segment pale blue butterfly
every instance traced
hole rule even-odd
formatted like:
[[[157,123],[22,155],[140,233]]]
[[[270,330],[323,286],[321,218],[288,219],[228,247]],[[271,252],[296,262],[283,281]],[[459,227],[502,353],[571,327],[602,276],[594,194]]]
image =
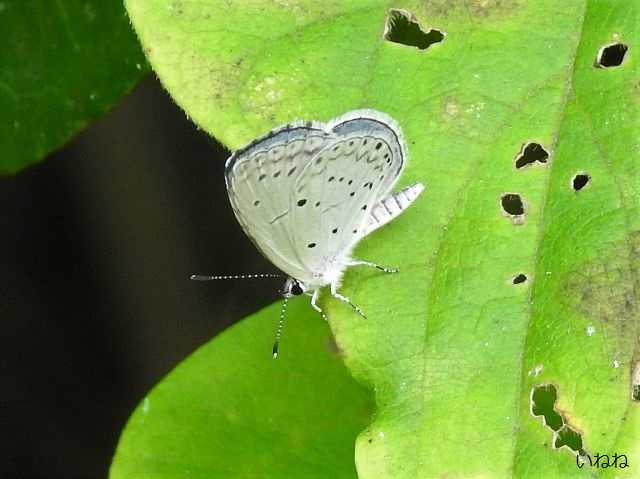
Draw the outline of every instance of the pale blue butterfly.
[[[288,298],[303,294],[311,295],[311,306],[327,319],[317,302],[320,288],[329,286],[332,297],[349,304],[362,317],[363,311],[337,291],[344,273],[349,266],[363,265],[377,268],[386,272],[397,271],[366,261],[352,259],[351,253],[360,240],[402,213],[425,189],[419,182],[392,194],[392,189],[407,163],[407,149],[399,125],[386,114],[372,110],[354,110],[326,123],[298,121],[275,129],[233,153],[225,164],[225,180],[232,208],[244,231],[266,258],[288,276],[281,292],[285,299],[272,354],[276,357]],[[272,274],[217,276],[192,275],[194,280],[264,277],[278,277]]]

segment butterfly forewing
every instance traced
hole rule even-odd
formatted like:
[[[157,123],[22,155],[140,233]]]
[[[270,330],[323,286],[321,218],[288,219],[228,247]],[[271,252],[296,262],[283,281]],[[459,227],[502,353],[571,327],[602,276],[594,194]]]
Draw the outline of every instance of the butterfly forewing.
[[[226,182],[232,207],[244,230],[268,259],[284,272],[298,279],[309,282],[333,260],[345,257],[361,237],[372,206],[390,191],[401,172],[405,161],[405,149],[399,129],[391,119],[377,112],[365,110],[352,112],[325,125],[311,122],[282,127],[255,141],[245,148],[234,153],[226,165]]]
[[[234,153],[227,162],[225,169],[225,176],[229,197],[234,213],[246,233],[266,257],[280,269],[294,277],[306,276],[306,269],[296,256],[289,230],[289,192],[304,166],[326,142],[327,135],[320,129],[308,127],[284,126],[253,142],[245,148]]]

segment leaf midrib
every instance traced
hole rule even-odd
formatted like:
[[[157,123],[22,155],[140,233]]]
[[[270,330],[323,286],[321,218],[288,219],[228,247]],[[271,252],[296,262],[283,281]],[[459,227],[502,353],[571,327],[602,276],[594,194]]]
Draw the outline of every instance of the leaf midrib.
[[[573,82],[576,71],[576,61],[579,49],[583,41],[583,33],[587,10],[588,0],[583,3],[577,38],[567,69],[567,79],[564,94],[560,106],[551,149],[552,154],[557,151],[559,135],[565,118],[567,104],[574,87]],[[533,315],[534,301],[536,288],[535,283],[530,285],[529,293],[527,297],[527,310],[526,327],[520,350],[519,367],[519,384],[517,390],[520,394],[514,403],[514,422],[519,422],[521,418],[521,407],[524,390],[525,353],[530,331],[530,325]],[[540,261],[540,247],[544,239],[545,229],[545,214],[548,208],[549,193],[552,175],[557,158],[554,154],[547,166],[548,170],[542,194],[539,224],[538,236],[535,243],[534,260],[535,275],[534,273],[534,282],[538,276],[537,271]],[[510,468],[510,476],[514,478],[518,432],[514,430],[513,436],[512,460]]]
[[[567,68],[567,78],[565,90],[558,111],[557,125],[554,129],[554,139],[550,151],[555,151],[568,100],[573,87],[573,80],[577,55],[582,39],[582,34],[586,13],[586,4],[588,0],[584,0],[576,43]],[[534,291],[534,284],[530,284],[527,311],[526,332],[523,338],[519,363],[519,372],[520,384],[517,389],[520,393],[520,397],[516,398],[513,417],[515,423],[520,417],[520,398],[523,392],[524,352],[533,310],[532,303]],[[538,237],[535,243],[534,260],[534,266],[538,266],[540,245],[544,236],[544,217],[555,157],[546,167],[548,169],[542,193],[541,203],[545,205],[541,210],[539,221],[539,228]],[[425,380],[427,376],[428,362],[426,352],[429,325],[428,314],[435,301],[436,291],[428,286],[427,303],[422,346],[422,359],[423,363],[421,373],[422,391],[425,391]],[[427,280],[427,285],[432,285],[434,277],[441,267],[440,254],[449,226],[458,213],[454,209],[445,222],[435,250],[435,263]],[[474,164],[461,187],[457,191],[456,197],[462,197],[471,182],[477,177],[474,173],[484,166],[483,162],[473,162]],[[525,99],[534,96],[535,92],[547,85],[556,75],[551,75],[542,82],[538,88],[524,92],[521,98]],[[509,118],[506,118],[497,130],[494,141],[486,145],[485,150],[489,151],[498,141],[500,134],[509,123]],[[515,430],[512,435],[512,462],[509,470],[513,478],[516,456],[515,451],[517,440],[517,434]],[[514,112],[521,111],[524,107],[525,101],[517,101],[517,107],[509,106],[510,110]],[[421,458],[425,450],[425,436],[421,435],[419,443],[419,449]],[[424,401],[421,413],[424,417]]]

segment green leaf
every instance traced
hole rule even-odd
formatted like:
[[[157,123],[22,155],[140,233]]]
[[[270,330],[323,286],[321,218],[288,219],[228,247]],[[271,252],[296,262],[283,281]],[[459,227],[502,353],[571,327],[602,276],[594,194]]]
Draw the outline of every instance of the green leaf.
[[[67,141],[90,121],[100,116],[126,93],[148,69],[144,56],[127,20],[122,2],[95,0],[49,0],[9,1],[0,1],[0,29],[3,33],[3,45],[0,51],[0,143],[2,150],[0,157],[0,173],[13,173],[41,159],[47,154]]]
[[[157,386],[142,402],[131,419],[121,440],[111,472],[111,478],[208,478],[253,477],[356,478],[353,458],[355,437],[370,420],[372,404],[367,392],[353,381],[340,359],[326,325],[310,312],[306,301],[291,300],[288,310],[288,318],[280,356],[276,361],[270,357],[275,323],[279,315],[279,305],[272,306],[232,327],[187,359]]]
[[[419,201],[390,225],[363,241],[355,256],[400,268],[402,273],[390,276],[355,269],[348,272],[342,290],[368,313],[365,322],[342,304],[324,298],[332,329],[350,372],[375,392],[375,418],[357,438],[355,460],[360,478],[503,477],[578,477],[586,472],[576,466],[576,454],[624,454],[629,458],[640,457],[640,403],[632,401],[632,372],[639,362],[640,183],[639,178],[640,85],[638,68],[640,4],[607,0],[435,0],[408,2],[353,1],[349,2],[246,2],[229,9],[226,2],[127,0],[128,11],[155,70],[173,97],[199,125],[234,149],[277,125],[296,118],[325,120],[357,107],[375,108],[391,114],[403,127],[412,159],[400,183],[423,181],[428,188]],[[390,5],[413,14],[425,33],[445,32],[444,40],[424,48],[417,28],[383,38]],[[628,49],[621,65],[601,68],[596,65],[601,47],[622,42]],[[259,390],[272,378],[267,374],[247,384],[248,371],[227,381],[227,394],[210,396],[211,401],[232,399],[238,383]],[[248,338],[242,349],[264,349],[264,336]],[[233,471],[242,465],[231,456],[214,471]],[[146,455],[145,441],[128,441],[122,446]],[[188,391],[174,387],[175,401],[187,401]],[[133,421],[125,435],[146,436]],[[283,395],[274,394],[284,411],[292,405]],[[258,467],[260,477],[285,477]],[[633,476],[633,465],[614,474]],[[299,450],[301,463],[314,450]],[[313,404],[295,404],[313,414]],[[194,457],[194,467],[207,458]]]

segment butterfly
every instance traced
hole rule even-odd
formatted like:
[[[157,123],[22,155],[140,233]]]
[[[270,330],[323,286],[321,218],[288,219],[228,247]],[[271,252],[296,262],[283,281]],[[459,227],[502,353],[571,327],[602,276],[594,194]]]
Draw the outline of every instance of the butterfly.
[[[412,184],[395,193],[390,192],[407,164],[407,150],[400,127],[390,116],[374,110],[365,109],[348,112],[326,123],[311,121],[297,121],[275,129],[233,153],[225,163],[225,181],[232,209],[243,230],[265,257],[288,276],[280,293],[285,298],[272,354],[276,358],[287,302],[290,297],[305,294],[311,296],[311,306],[326,320],[326,315],[317,303],[321,288],[328,286],[332,297],[348,304],[364,318],[364,312],[338,291],[345,270],[352,266],[369,266],[389,273],[398,271],[371,262],[352,258],[351,253],[358,242],[402,213],[425,189],[421,183]],[[246,277],[273,277],[279,275],[258,275],[214,276],[193,275],[191,279],[204,280]]]

